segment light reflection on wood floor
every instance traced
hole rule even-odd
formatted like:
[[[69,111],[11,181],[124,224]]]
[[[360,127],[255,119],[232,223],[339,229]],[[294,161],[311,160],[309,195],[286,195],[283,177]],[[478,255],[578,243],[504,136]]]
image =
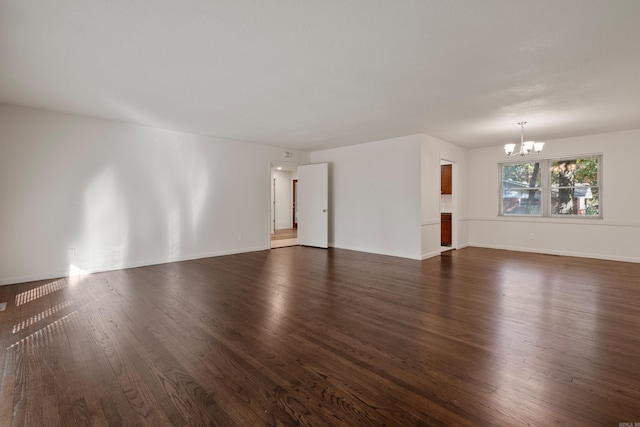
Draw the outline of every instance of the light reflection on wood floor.
[[[292,228],[290,229],[286,229],[276,230],[271,236],[271,248],[278,248],[291,246],[295,246],[299,244],[297,236],[297,229]]]

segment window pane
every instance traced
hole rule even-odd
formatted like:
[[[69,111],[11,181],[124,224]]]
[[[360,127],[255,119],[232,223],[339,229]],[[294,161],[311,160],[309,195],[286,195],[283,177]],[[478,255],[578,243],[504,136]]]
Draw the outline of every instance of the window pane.
[[[561,160],[556,160],[551,162],[551,185],[554,187],[570,187],[582,185],[598,186],[598,158],[577,158],[579,159]]]
[[[551,208],[552,215],[574,215],[599,216],[599,188],[585,185],[570,188],[551,188]]]
[[[516,164],[503,164],[503,188],[536,188],[540,187],[541,178],[540,175],[540,163],[520,163]]]
[[[540,163],[534,162],[529,163],[502,164],[502,214],[507,215],[541,215],[541,182]]]
[[[505,188],[503,191],[503,215],[541,215],[541,189],[529,189]]]

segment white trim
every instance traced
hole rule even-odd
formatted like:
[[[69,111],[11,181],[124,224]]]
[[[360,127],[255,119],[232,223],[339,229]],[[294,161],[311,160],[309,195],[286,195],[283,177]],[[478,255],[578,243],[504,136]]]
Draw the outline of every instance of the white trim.
[[[640,258],[626,257],[577,252],[561,251],[536,249],[507,246],[497,245],[489,245],[471,242],[467,246],[474,247],[522,252],[535,253],[551,255],[576,257],[625,262],[640,263]]]
[[[419,260],[421,259],[420,256],[405,254],[398,253],[394,252],[376,251],[369,248],[364,248],[346,247],[338,246],[331,244],[330,246],[337,249],[354,251],[372,254],[402,258],[406,259]]]
[[[123,265],[103,267],[87,270],[82,269],[84,273],[91,274],[110,271],[114,271],[140,267],[178,262],[236,254],[261,251],[270,249],[270,247],[259,246],[257,247],[245,248],[237,250],[220,251],[208,253],[203,253],[164,259],[158,259],[134,262]],[[70,277],[68,270],[54,272],[0,279],[0,286],[25,283],[35,281],[55,279]]]
[[[423,254],[421,256],[420,260],[423,260],[441,255],[441,250],[437,250],[439,251],[434,251],[429,253]]]
[[[537,159],[538,161],[547,160],[568,160],[572,159],[581,158],[603,156],[604,152],[595,152],[593,153],[586,153],[571,155],[564,155],[546,156],[531,154],[531,157],[516,157],[516,156],[507,158],[498,162],[498,164],[508,164],[529,163],[533,163]]]
[[[4,286],[18,284],[26,283],[35,281],[46,280],[60,279],[61,278],[68,277],[68,269],[67,271],[61,272],[42,274],[36,275],[20,276],[4,279],[0,279],[0,286]]]
[[[432,219],[424,220],[421,222],[421,226],[438,225],[442,222],[440,218],[437,219]],[[472,218],[466,217],[458,217],[456,222],[466,222],[472,220]]]
[[[275,226],[275,211],[272,219],[272,209],[274,209],[274,200],[275,194],[271,191],[275,189],[271,186],[275,183],[272,180],[272,176],[273,168],[278,165],[283,165],[289,167],[295,167],[297,171],[297,169],[301,164],[297,162],[282,161],[271,159],[268,162],[268,195],[268,205],[267,216],[268,230],[267,241],[268,245],[267,249],[271,250],[270,242],[272,234],[275,234],[276,227]]]
[[[499,216],[495,217],[482,217],[468,218],[468,221],[489,221],[504,222],[537,223],[544,223],[548,224],[552,223],[566,225],[578,225],[601,226],[605,226],[640,227],[640,222],[622,221],[608,221],[601,218],[579,218],[571,217],[564,218],[553,216],[555,217],[539,217],[517,216]]]

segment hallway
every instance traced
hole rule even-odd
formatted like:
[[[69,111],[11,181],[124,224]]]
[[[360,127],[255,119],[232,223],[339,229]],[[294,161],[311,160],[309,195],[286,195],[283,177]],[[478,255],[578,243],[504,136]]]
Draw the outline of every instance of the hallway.
[[[271,235],[271,249],[283,247],[294,246],[299,245],[297,235],[297,229],[293,228],[287,229],[275,230],[275,233]]]

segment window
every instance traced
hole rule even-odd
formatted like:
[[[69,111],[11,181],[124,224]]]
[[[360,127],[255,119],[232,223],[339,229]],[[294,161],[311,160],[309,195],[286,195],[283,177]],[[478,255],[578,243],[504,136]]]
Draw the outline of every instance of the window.
[[[502,215],[542,215],[542,189],[540,171],[540,163],[524,163],[502,164]]]
[[[540,160],[533,162],[505,163],[500,164],[500,193],[501,197],[500,214],[506,216],[518,216],[589,217],[601,218],[601,204],[600,171],[602,163],[602,155]]]
[[[550,165],[551,199],[551,215],[575,215],[600,216],[599,178],[598,180],[599,157],[556,160],[552,160]]]

